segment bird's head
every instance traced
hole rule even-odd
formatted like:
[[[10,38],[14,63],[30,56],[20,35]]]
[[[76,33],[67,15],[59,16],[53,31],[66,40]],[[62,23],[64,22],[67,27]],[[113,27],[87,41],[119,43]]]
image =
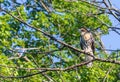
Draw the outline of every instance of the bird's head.
[[[85,28],[80,28],[79,30],[81,34],[83,34],[89,31]]]
[[[85,28],[80,28],[80,31],[82,32],[86,32],[89,31]]]

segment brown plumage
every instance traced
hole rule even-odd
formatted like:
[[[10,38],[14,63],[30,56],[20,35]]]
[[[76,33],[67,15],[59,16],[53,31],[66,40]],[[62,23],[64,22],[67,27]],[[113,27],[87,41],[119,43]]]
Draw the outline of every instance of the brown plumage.
[[[94,55],[95,50],[94,43],[94,39],[91,33],[92,32],[90,32],[85,28],[81,28],[80,31],[81,35],[80,40],[80,45],[82,50],[85,50],[85,52],[90,54],[93,55]],[[86,55],[86,58],[85,56],[86,61],[89,61],[93,59],[93,57]],[[91,61],[90,63],[86,65],[89,67],[93,66],[92,65],[92,62]]]

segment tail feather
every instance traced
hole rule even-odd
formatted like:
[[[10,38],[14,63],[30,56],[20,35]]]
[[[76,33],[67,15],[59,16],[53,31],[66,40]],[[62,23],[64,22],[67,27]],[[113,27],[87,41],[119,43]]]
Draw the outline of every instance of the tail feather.
[[[86,55],[86,59],[84,60],[88,61],[90,61],[94,58],[93,57]],[[93,63],[91,62],[87,64],[87,67],[92,67]]]
[[[91,62],[87,64],[87,67],[92,67],[93,63],[92,65],[92,62]]]
[[[86,52],[90,54],[90,55],[94,55],[92,50],[89,46],[86,50]],[[93,60],[93,57],[86,55],[85,60],[85,61],[89,61]],[[93,63],[91,62],[87,64],[87,67],[92,67],[93,65]]]

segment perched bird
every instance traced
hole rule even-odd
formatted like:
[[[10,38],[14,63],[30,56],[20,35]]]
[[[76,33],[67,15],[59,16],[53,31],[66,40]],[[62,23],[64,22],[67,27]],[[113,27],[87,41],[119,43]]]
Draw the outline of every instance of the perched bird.
[[[91,35],[91,31],[90,33],[86,28],[81,28],[80,31],[81,34],[80,39],[80,43],[81,49],[85,51],[85,52],[91,54],[89,55],[94,55],[95,48],[94,45],[94,39],[92,33]],[[94,58],[88,55],[85,56],[85,61],[89,61],[93,59]],[[92,67],[92,62],[91,62],[87,64],[88,67]]]

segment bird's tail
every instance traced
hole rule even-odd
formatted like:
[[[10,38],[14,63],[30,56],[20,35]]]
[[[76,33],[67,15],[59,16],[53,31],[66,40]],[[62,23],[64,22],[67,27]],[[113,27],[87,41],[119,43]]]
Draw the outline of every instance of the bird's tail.
[[[86,55],[86,61],[90,61],[94,58],[93,57]],[[92,67],[93,63],[91,62],[87,64],[87,67]]]
[[[93,59],[94,58],[88,55],[86,55],[85,60],[87,61],[91,61],[91,62],[87,64],[87,67],[92,67],[93,63],[92,63],[91,59],[92,61]],[[91,48],[88,48],[87,51],[89,54],[94,56],[93,52]]]

